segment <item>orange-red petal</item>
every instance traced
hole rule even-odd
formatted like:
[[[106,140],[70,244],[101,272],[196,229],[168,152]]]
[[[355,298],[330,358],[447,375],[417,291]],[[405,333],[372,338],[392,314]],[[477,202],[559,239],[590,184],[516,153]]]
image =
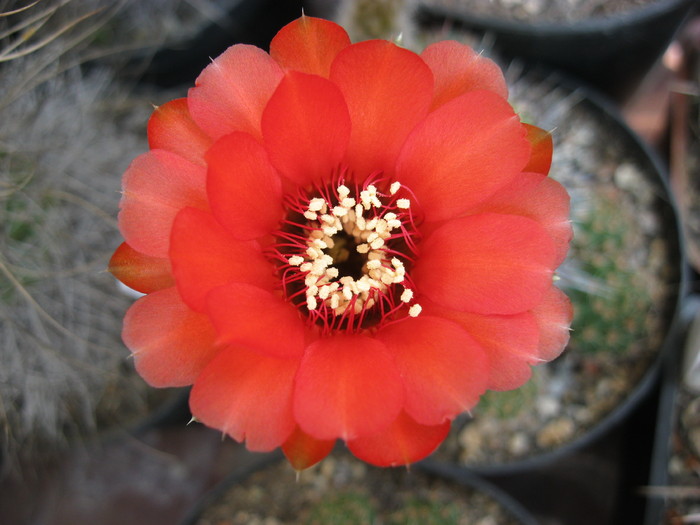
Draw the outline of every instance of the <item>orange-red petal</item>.
[[[133,353],[136,368],[140,375],[150,384],[157,387],[182,386],[192,384],[196,377],[216,353],[214,328],[206,315],[194,312],[183,303],[175,287],[154,292],[139,299],[130,307],[125,316],[122,337],[126,345]]]
[[[417,318],[410,318],[386,326],[377,333],[377,338],[384,343],[392,355],[403,381],[405,393],[404,410],[421,425],[438,425],[473,407],[486,389],[488,377],[488,362],[484,351],[476,341],[457,324],[441,318],[421,315]]]
[[[441,41],[427,46],[421,54],[421,58],[427,63],[433,73],[435,80],[435,87],[432,105],[432,110],[466,92],[481,89],[492,91],[505,99],[509,96],[506,82],[500,67],[491,60],[476,52],[470,47],[455,41]]]
[[[285,69],[328,77],[331,64],[335,57],[341,50],[350,45],[349,36],[343,28],[333,22],[317,18],[302,15],[301,17],[283,27],[272,40],[270,44],[270,56]]]
[[[381,171],[388,175],[393,174],[395,161],[402,145],[409,133],[427,113],[432,98],[433,80],[430,70],[417,54],[386,41],[372,40],[351,45],[340,52],[332,64],[330,79],[340,87],[349,109],[352,126],[348,155],[348,163],[351,169],[360,180],[372,172]]]
[[[332,82],[319,76],[290,71],[285,76],[265,108],[262,117],[262,131],[266,148],[271,162],[281,174],[301,186],[318,181],[323,177],[329,178],[338,167],[345,154],[350,134],[350,118],[346,104],[340,91]]]
[[[535,317],[540,328],[540,338],[538,351],[540,359],[548,361],[558,357],[567,345],[570,335],[570,327],[573,317],[573,308],[570,300],[560,289],[552,285],[545,295],[542,302],[531,311]]]
[[[383,343],[364,335],[336,335],[313,342],[307,349],[297,375],[294,397],[294,415],[302,430],[319,440],[342,438],[346,440],[376,433],[388,427],[397,416],[403,404],[404,396],[402,383],[392,359]]]
[[[397,162],[397,179],[412,190],[427,221],[437,221],[455,217],[483,201],[509,182],[522,170],[530,154],[530,146],[525,138],[523,129],[511,106],[501,97],[490,91],[471,91],[441,106],[416,127],[406,141]]]
[[[122,243],[113,254],[109,262],[108,269],[117,279],[130,288],[143,293],[149,293],[171,287],[175,284],[170,262],[167,258],[157,258],[140,253],[126,243]]]
[[[439,425],[429,426],[419,424],[403,411],[388,428],[381,432],[371,436],[365,436],[349,441],[347,445],[350,451],[361,460],[379,467],[406,465],[416,462],[430,455],[445,440],[452,422],[447,421]]]
[[[171,226],[175,217],[180,210],[188,206],[203,209],[208,207],[205,188],[206,170],[201,166],[194,164],[180,156],[164,150],[153,150],[136,158],[125,172],[122,183],[123,187],[123,195],[120,203],[119,228],[127,243],[141,253],[155,257],[167,257]]]
[[[566,189],[558,182],[548,177],[544,177],[537,173],[521,173],[506,186],[501,189],[484,203],[470,210],[473,214],[487,212],[520,215],[534,219],[542,225],[555,243],[556,251],[554,266],[558,266],[565,259],[573,233],[571,223],[569,219],[570,199]]]
[[[245,133],[233,133],[218,140],[206,154],[209,168],[207,174],[207,193],[213,214],[222,225],[235,237],[242,240],[249,240],[263,236],[276,229],[283,214],[281,181],[275,169],[270,163],[266,152],[262,145],[251,136]]]
[[[265,105],[276,88],[283,75],[282,69],[266,52],[254,46],[238,44],[230,47],[205,68],[196,80],[195,85],[188,93],[188,106],[194,122],[210,136],[215,139],[236,131],[243,131],[260,138],[260,119]]]
[[[204,311],[207,294],[214,288],[232,282],[243,282],[270,289],[274,286],[275,280],[272,267],[262,254],[259,244],[255,241],[241,241],[234,238],[214,218],[210,213],[192,208],[186,208],[177,215],[173,225],[170,247],[170,256],[178,288],[185,302],[196,311]]]
[[[282,447],[284,454],[294,469],[298,471],[304,470],[314,465],[326,457],[334,448],[336,440],[319,440],[312,437],[304,432],[297,426]]]
[[[264,452],[272,450],[282,445],[294,430],[295,425],[292,415],[292,392],[295,374],[298,367],[298,360],[273,358],[242,347],[227,347],[222,349],[197,378],[190,394],[190,406],[193,416],[201,423],[221,430],[240,442],[245,440],[248,450]]]
[[[175,153],[196,164],[205,165],[204,154],[212,143],[212,139],[197,126],[190,115],[186,97],[170,101],[156,108],[149,120],[147,129],[150,149],[164,149]]]
[[[527,133],[527,138],[531,145],[531,153],[530,158],[527,164],[523,169],[524,172],[532,172],[547,175],[551,166],[553,151],[553,141],[551,133],[533,125],[524,123],[523,126]]]
[[[529,218],[520,216],[485,213],[449,221],[434,231],[420,246],[421,253],[411,274],[420,292],[439,305],[453,309],[485,314],[513,314],[529,310],[539,303],[551,284],[555,254],[554,242],[539,223]]]
[[[531,377],[531,366],[542,362],[538,349],[540,330],[533,314],[528,312],[505,316],[493,315],[483,315],[439,308],[427,303],[424,307],[424,313],[431,315],[439,315],[457,323],[477,341],[488,357],[487,388],[493,390],[508,390],[520,387]]]
[[[218,288],[209,293],[207,300],[208,312],[217,330],[219,341],[249,348],[273,357],[284,358],[300,357],[304,350],[304,325],[295,307],[268,291],[249,284],[233,283]]]

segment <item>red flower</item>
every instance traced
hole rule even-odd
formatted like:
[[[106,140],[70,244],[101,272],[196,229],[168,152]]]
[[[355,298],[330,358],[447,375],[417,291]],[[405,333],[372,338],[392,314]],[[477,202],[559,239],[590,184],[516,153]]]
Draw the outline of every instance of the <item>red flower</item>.
[[[357,457],[377,465],[407,464],[427,456],[443,441],[455,415],[471,408],[486,389],[515,389],[529,378],[531,366],[557,357],[567,342],[571,311],[567,298],[552,285],[553,271],[563,261],[571,236],[566,191],[548,176],[552,143],[548,133],[521,123],[506,100],[507,90],[501,72],[493,63],[454,41],[431,45],[420,55],[379,39],[350,45],[346,32],[334,23],[304,16],[282,29],[272,42],[270,54],[245,44],[231,47],[204,70],[187,96],[158,107],[147,126],[151,151],[137,158],[125,172],[119,224],[126,241],[113,256],[109,269],[125,284],[147,294],[133,305],[125,316],[123,336],[141,375],[154,386],[193,385],[190,404],[194,417],[261,452],[282,446],[294,467],[305,468],[324,457],[339,437]]]

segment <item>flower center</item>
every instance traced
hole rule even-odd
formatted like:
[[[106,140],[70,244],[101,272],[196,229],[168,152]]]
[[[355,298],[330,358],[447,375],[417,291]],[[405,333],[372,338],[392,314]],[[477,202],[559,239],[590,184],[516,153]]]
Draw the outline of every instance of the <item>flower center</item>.
[[[356,331],[379,323],[395,316],[402,308],[407,308],[408,315],[417,316],[422,308],[413,301],[413,286],[407,271],[413,259],[417,234],[411,213],[409,198],[398,198],[397,192],[402,188],[398,182],[391,183],[387,193],[380,192],[375,184],[367,182],[361,187],[356,185],[353,191],[340,180],[337,186],[319,189],[312,198],[305,194],[287,200],[289,213],[285,229],[277,234],[279,242],[275,247],[274,255],[279,266],[284,290],[288,299],[305,312],[312,323],[321,326],[324,331],[341,330]]]

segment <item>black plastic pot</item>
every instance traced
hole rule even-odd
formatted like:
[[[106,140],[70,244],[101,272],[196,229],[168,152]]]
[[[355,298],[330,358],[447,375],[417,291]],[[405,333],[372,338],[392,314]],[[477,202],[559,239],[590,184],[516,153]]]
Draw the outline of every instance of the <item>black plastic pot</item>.
[[[578,103],[601,115],[606,128],[615,129],[626,136],[636,159],[651,174],[656,174],[652,183],[659,202],[658,214],[669,244],[669,262],[673,267],[673,273],[677,276],[671,284],[675,289],[669,299],[666,316],[668,329],[663,343],[657,350],[655,359],[630,393],[611,411],[594,426],[577,437],[553,449],[509,462],[470,464],[464,468],[491,479],[505,479],[512,476],[539,472],[554,465],[564,463],[574,455],[590,449],[621,427],[650,396],[658,382],[661,365],[668,355],[673,354],[683,333],[679,318],[683,302],[688,293],[688,278],[676,206],[668,186],[667,170],[654,151],[635,134],[624,122],[612,102],[597,92],[558,76],[557,84],[565,90],[583,99]],[[637,459],[643,462],[649,461],[646,457]],[[552,73],[544,73],[545,77],[551,78]],[[442,460],[437,453],[435,461]]]
[[[400,474],[418,479],[427,483],[434,479],[468,490],[470,494],[479,494],[490,500],[509,523],[520,525],[537,525],[538,521],[518,502],[505,492],[475,474],[448,466],[419,463],[412,466],[410,471],[404,470]],[[254,474],[264,469],[278,465],[284,458],[277,452],[258,457],[255,461],[235,469],[228,477],[200,500],[178,525],[196,525],[210,506],[215,504],[228,493],[247,481]],[[386,474],[386,470],[364,465],[369,470],[368,475],[373,475],[372,469],[381,474]],[[343,514],[339,523],[351,523],[352,517]],[[390,508],[384,508],[380,510],[400,511],[402,508],[394,508],[393,503]],[[303,490],[302,484],[298,484],[291,489]],[[416,491],[416,496],[425,495],[425,490]],[[267,486],[259,486],[262,491],[269,490]],[[354,463],[359,461],[348,457],[349,462]],[[343,473],[336,472],[333,474],[342,477]],[[293,519],[288,514],[285,519]],[[301,473],[302,480],[306,473]],[[453,523],[448,520],[443,523]],[[288,466],[291,475],[291,466]],[[399,466],[398,471],[402,470]]]
[[[484,478],[472,472],[450,465],[441,465],[425,461],[415,465],[415,469],[428,474],[449,480],[463,486],[477,490],[490,496],[502,506],[512,518],[522,525],[537,525],[539,522],[523,505],[509,494]]]
[[[669,352],[664,360],[662,368],[662,380],[659,399],[653,450],[650,468],[646,509],[643,525],[661,525],[666,507],[666,499],[662,494],[664,489],[669,486],[669,465],[674,434],[679,415],[677,401],[680,387],[681,371],[685,338],[694,325],[698,325],[700,309],[700,296],[690,296],[686,302],[681,315],[677,321],[678,326],[676,339],[673,352]]]
[[[424,1],[419,12],[421,21],[427,25],[450,23],[480,34],[487,34],[493,38],[493,47],[507,58],[519,58],[533,64],[542,64],[569,73],[594,86],[615,98],[622,98],[633,89],[665,49],[693,6],[695,0],[659,0],[644,7],[606,17],[592,18],[573,23],[529,23],[472,15],[467,8],[446,8]]]
[[[302,11],[311,14],[304,0],[288,0],[281,2],[274,0],[227,0],[219,6],[224,11],[223,15],[189,39],[177,42],[172,42],[158,50],[152,57],[137,57],[132,63],[132,68],[142,82],[162,88],[167,88],[192,84],[201,71],[217,56],[233,44],[244,43],[267,49],[271,40],[282,26],[301,15]],[[149,61],[144,72],[140,73],[143,69],[141,65],[145,60]]]

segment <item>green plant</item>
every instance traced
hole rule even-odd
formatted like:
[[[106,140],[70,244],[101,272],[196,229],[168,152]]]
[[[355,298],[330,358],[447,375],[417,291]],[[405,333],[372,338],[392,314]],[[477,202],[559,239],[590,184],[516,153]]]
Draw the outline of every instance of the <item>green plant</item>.
[[[648,290],[647,276],[638,268],[630,257],[631,248],[637,241],[632,237],[637,234],[630,225],[636,225],[636,218],[622,215],[613,197],[604,195],[596,202],[587,218],[579,224],[573,248],[574,257],[580,263],[582,271],[594,282],[599,284],[596,291],[572,290],[568,291],[574,305],[575,318],[573,323],[574,339],[577,349],[584,352],[594,352],[602,350],[622,353],[635,343],[644,339],[647,333],[646,318],[652,306]]]
[[[417,497],[410,500],[400,509],[393,514],[388,522],[391,525],[454,525],[458,523],[461,515],[462,510],[458,504],[451,502],[444,502],[424,499]]]
[[[316,504],[311,510],[308,523],[311,525],[341,525],[370,524],[375,521],[376,513],[375,504],[371,497],[363,492],[355,491],[341,491],[323,499]]]

